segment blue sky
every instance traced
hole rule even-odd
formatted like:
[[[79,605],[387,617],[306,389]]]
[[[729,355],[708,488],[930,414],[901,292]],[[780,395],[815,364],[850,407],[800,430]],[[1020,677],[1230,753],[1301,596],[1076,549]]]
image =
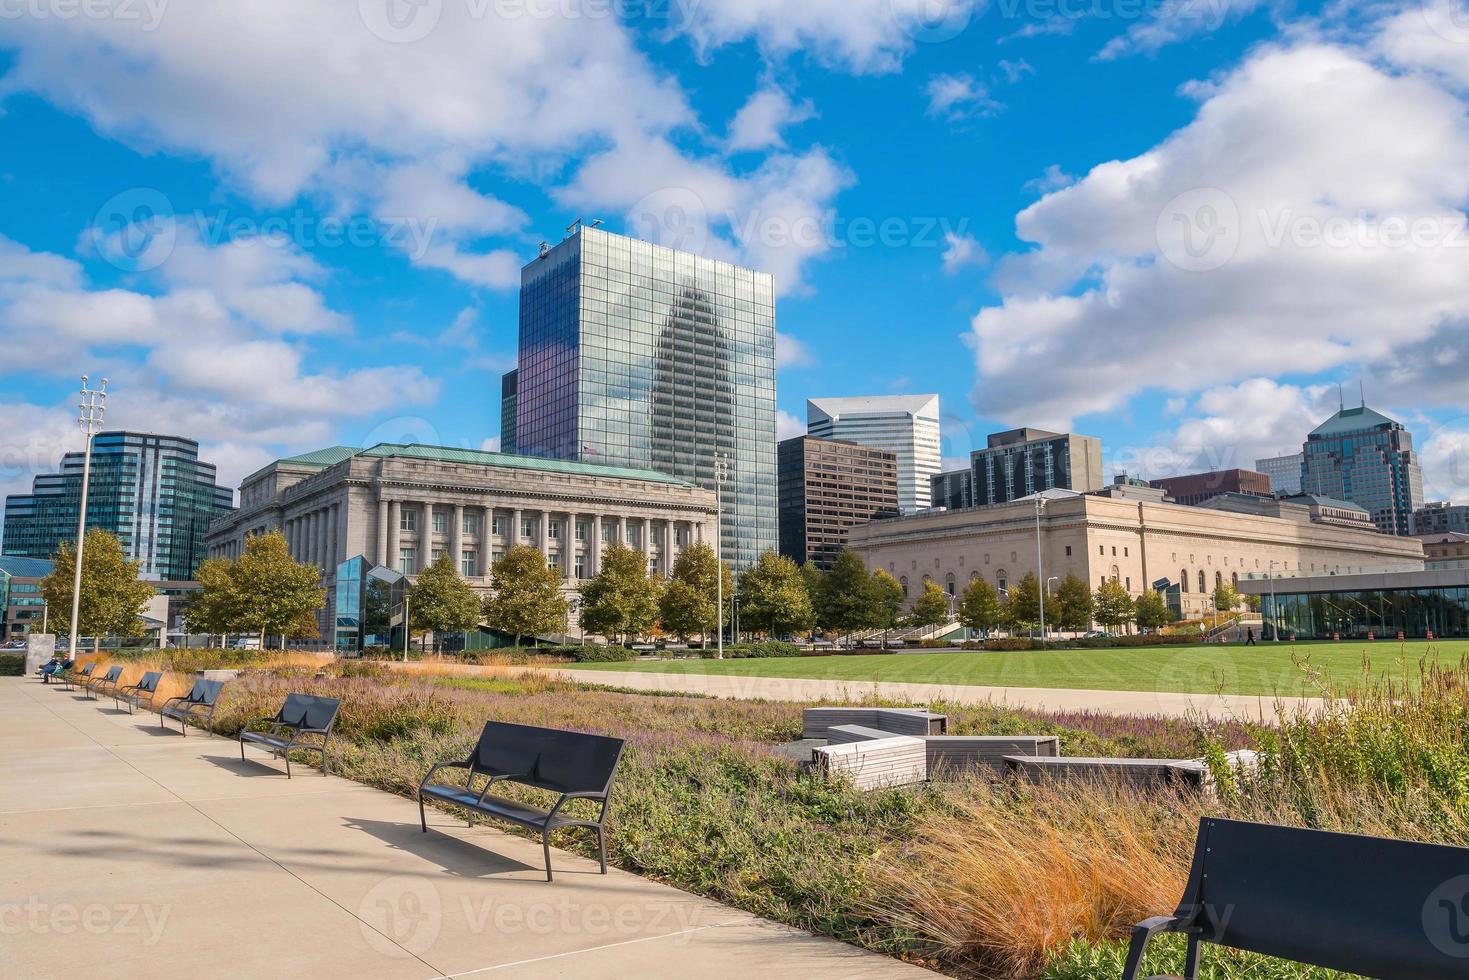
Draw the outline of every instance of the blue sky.
[[[577,217],[771,270],[778,277],[783,434],[800,425],[806,397],[907,391],[942,395],[947,455],[961,457],[988,432],[1013,425],[1066,426],[1102,437],[1109,466],[1149,475],[1251,463],[1257,455],[1291,449],[1336,405],[1338,383],[1415,429],[1433,497],[1469,496],[1465,317],[1469,315],[1469,121],[1469,13],[1452,0],[1342,4],[1255,0],[375,0],[340,2],[182,0],[29,0],[0,8],[0,330],[10,351],[0,389],[1,490],[14,490],[78,442],[71,405],[78,373],[112,378],[111,423],[196,436],[230,482],[279,454],[395,438],[490,447],[498,436],[498,376],[514,362],[518,268]]]

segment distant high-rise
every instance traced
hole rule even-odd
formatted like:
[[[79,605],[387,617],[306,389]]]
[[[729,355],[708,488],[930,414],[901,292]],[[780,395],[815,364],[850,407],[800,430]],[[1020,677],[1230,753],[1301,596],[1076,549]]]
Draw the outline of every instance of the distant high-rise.
[[[517,392],[518,370],[514,369],[504,374],[501,381],[501,433],[500,452],[511,455],[517,454]]]
[[[1431,502],[1416,510],[1414,516],[1414,533],[1419,535],[1453,533],[1462,534],[1469,534],[1469,505],[1457,505],[1447,502]]]
[[[728,468],[722,488],[722,556],[742,567],[779,543],[777,530],[774,281],[769,274],[580,225],[576,232],[522,270],[519,365],[516,384],[516,449],[523,455],[650,469],[713,489],[720,456]]]
[[[1404,536],[1413,532],[1413,513],[1424,504],[1422,477],[1411,434],[1400,424],[1363,405],[1353,409],[1342,409],[1310,433],[1303,448],[1302,492],[1352,501],[1367,509],[1380,532]]]
[[[1158,479],[1150,482],[1150,486],[1162,490],[1178,504],[1195,506],[1221,494],[1240,494],[1264,497],[1271,497],[1272,487],[1270,478],[1265,473],[1239,469],[1230,469]]]
[[[972,497],[975,507],[1006,503],[1044,490],[1056,488],[1085,492],[1102,489],[1101,441],[1095,437],[1023,428],[989,435],[986,448],[971,452]]]
[[[899,516],[897,461],[893,453],[848,442],[800,436],[782,441],[778,446],[780,552],[800,564],[809,562],[823,570],[830,570],[838,554],[846,545],[847,530],[876,519]]]
[[[974,506],[972,470],[966,469],[938,473],[931,477],[931,507],[958,510]]]
[[[111,430],[95,436],[88,493],[88,529],[103,529],[117,536],[128,559],[140,562],[143,577],[181,582],[192,579],[205,555],[205,538],[211,521],[233,510],[233,491],[216,483],[216,466],[200,461],[196,441],[174,436]],[[7,496],[2,550],[7,555],[49,560],[63,541],[75,543],[79,519],[83,453],[75,452],[64,455],[58,473],[35,476],[31,493]]]
[[[808,434],[817,438],[847,441],[893,453],[897,461],[899,488],[899,505],[904,515],[931,507],[931,479],[941,468],[939,395],[924,394],[883,396],[822,398],[807,400]]]
[[[1302,492],[1302,470],[1305,458],[1303,452],[1261,459],[1256,461],[1256,471],[1265,474],[1270,480],[1273,493],[1285,495],[1296,495]]]

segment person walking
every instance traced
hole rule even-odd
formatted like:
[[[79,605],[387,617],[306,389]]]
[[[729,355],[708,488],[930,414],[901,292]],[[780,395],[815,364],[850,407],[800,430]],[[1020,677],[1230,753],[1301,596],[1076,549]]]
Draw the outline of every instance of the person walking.
[[[1247,629],[1247,637],[1245,645],[1248,646],[1252,646],[1256,645],[1255,635],[1252,627]]]

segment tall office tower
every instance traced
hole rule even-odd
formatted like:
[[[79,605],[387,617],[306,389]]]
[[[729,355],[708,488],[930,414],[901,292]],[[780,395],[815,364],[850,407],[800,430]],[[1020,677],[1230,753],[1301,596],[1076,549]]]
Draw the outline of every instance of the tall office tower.
[[[893,453],[848,442],[798,436],[778,443],[780,551],[801,565],[809,561],[822,571],[829,571],[846,543],[848,529],[879,519],[899,516],[897,462]]]
[[[850,441],[866,447],[893,452],[897,459],[899,486],[899,505],[904,515],[931,507],[931,478],[941,470],[939,395],[919,395],[820,398],[807,400],[808,434],[817,438]]]
[[[1351,501],[1367,509],[1380,532],[1404,536],[1413,533],[1413,514],[1424,505],[1423,481],[1411,434],[1400,424],[1363,405],[1355,409],[1344,408],[1310,433],[1303,448],[1305,460],[1302,473],[1302,492]]]
[[[1430,502],[1419,508],[1414,515],[1414,533],[1419,535],[1448,533],[1469,534],[1469,505],[1457,505],[1447,502]]]
[[[1289,496],[1300,494],[1302,490],[1302,470],[1304,463],[1304,453],[1291,454],[1257,460],[1255,470],[1268,476],[1274,493]]]
[[[965,509],[974,506],[972,471],[967,468],[961,470],[942,472],[931,477],[931,507],[952,510]]]
[[[522,269],[519,366],[517,384],[517,449],[523,455],[652,469],[712,489],[716,479],[716,459],[723,456],[727,470],[722,488],[722,555],[741,568],[778,544],[777,520],[774,284],[771,275],[580,225],[572,235]]]
[[[517,454],[517,392],[518,370],[513,369],[502,376],[501,387],[501,435],[500,452],[511,455]]]
[[[1084,492],[1102,489],[1101,441],[1095,437],[1024,428],[989,435],[986,448],[971,452],[972,495],[975,507],[1004,503],[1048,489],[1058,488]]]
[[[141,562],[141,575],[153,579],[177,581],[191,580],[205,555],[205,537],[211,521],[233,510],[233,490],[216,484],[216,466],[199,460],[197,441],[174,436],[111,430],[95,436],[88,494],[88,529],[103,529],[117,536],[128,559]],[[7,496],[2,551],[7,555],[50,559],[62,541],[74,542],[78,526],[84,454],[76,452],[64,455],[58,473],[35,476],[31,494]]]

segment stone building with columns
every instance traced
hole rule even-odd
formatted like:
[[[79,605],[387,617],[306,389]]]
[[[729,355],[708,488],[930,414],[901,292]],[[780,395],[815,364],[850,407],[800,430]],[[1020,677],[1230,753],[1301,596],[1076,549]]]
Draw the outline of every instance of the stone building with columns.
[[[1075,574],[1095,588],[1113,578],[1135,596],[1161,583],[1180,587],[1182,612],[1195,617],[1211,609],[1214,586],[1270,576],[1343,575],[1385,569],[1422,570],[1425,552],[1419,540],[1380,534],[1372,527],[1345,526],[1307,505],[1278,501],[1268,513],[1255,506],[1226,511],[1226,502],[1216,498],[1217,509],[1179,505],[1157,490],[1123,485],[1087,493],[1051,489],[1038,509],[1034,496],[1004,504],[878,521],[848,530],[849,543],[870,569],[884,568],[902,583],[911,601],[929,579],[955,596],[975,577],[983,577],[1002,590],[1037,570],[1038,550],[1046,580]]]
[[[713,492],[653,471],[431,446],[383,444],[364,450],[336,447],[277,461],[247,477],[240,486],[240,508],[211,525],[206,544],[210,557],[238,557],[249,535],[281,530],[295,559],[320,566],[328,593],[335,588],[336,565],[357,556],[413,577],[446,552],[472,586],[489,591],[491,565],[516,543],[536,546],[561,573],[569,592],[596,574],[602,549],[617,542],[646,553],[652,573],[667,576],[680,551],[692,543],[715,541],[716,510]],[[322,637],[333,635],[323,611]]]

